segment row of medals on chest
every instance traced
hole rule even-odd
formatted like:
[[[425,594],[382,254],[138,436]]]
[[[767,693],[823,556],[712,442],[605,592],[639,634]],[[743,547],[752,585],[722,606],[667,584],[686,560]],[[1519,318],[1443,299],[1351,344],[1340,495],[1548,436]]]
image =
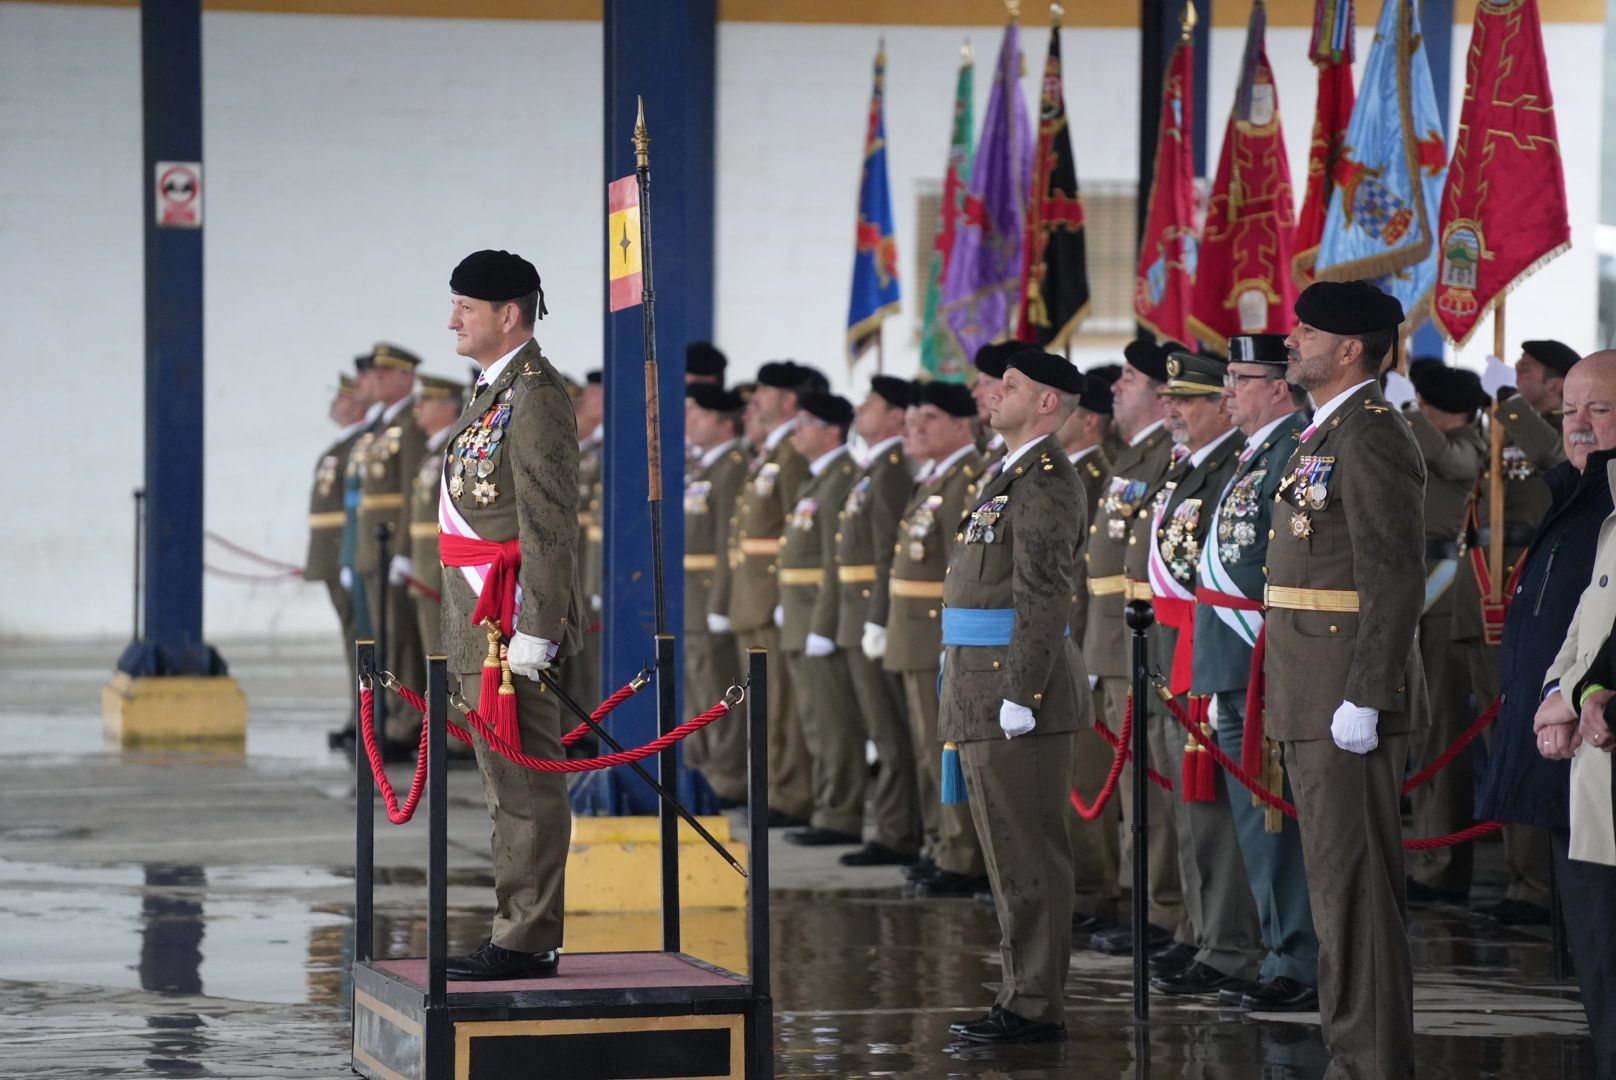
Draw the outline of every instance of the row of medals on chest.
[[[449,494],[456,499],[461,498],[468,483],[472,481],[471,492],[477,505],[482,508],[490,505],[499,497],[497,488],[489,477],[495,472],[497,455],[501,447],[510,418],[509,402],[500,402],[457,436],[450,450],[449,479]]]

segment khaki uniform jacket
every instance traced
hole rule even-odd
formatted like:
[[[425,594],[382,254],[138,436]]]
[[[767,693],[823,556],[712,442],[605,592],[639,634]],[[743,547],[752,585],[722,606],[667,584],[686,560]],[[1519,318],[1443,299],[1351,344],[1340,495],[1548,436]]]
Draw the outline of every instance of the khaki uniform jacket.
[[[1172,440],[1163,425],[1137,444],[1126,446],[1115,458],[1101,498],[1093,507],[1085,561],[1088,604],[1082,635],[1084,658],[1093,673],[1103,677],[1127,677],[1125,610],[1126,601],[1123,590],[1126,558],[1135,521],[1143,517],[1147,522],[1155,492],[1160,489],[1171,463]]]
[[[362,429],[332,444],[321,456],[317,464],[311,489],[309,509],[309,540],[303,577],[307,581],[331,583],[339,580],[341,565],[341,548],[345,516],[343,479],[352,449],[363,434]]]
[[[817,476],[810,476],[802,485],[786,519],[779,556],[779,594],[784,616],[779,647],[786,652],[803,652],[809,633],[833,639],[836,635],[840,590],[834,585],[837,513],[847,498],[859,468],[845,447]]]
[[[898,525],[889,582],[888,639],[882,667],[888,672],[935,671],[942,648],[940,616],[946,571],[955,545],[956,523],[965,508],[966,491],[981,474],[984,467],[980,455],[973,450],[959,457],[942,475],[914,484]]]
[[[573,409],[562,377],[532,341],[515,354],[496,380],[469,403],[449,435],[444,463],[446,485],[455,507],[481,539],[493,542],[521,541],[519,581],[522,595],[516,630],[558,643],[560,656],[573,655],[581,645],[581,584],[578,567],[577,488],[578,450]],[[487,632],[470,622],[477,598],[458,567],[444,574],[444,645],[452,671],[460,675],[478,672],[487,653]],[[457,451],[471,446],[506,407],[510,415],[491,457],[492,469],[486,477],[477,476],[477,460],[457,459]],[[455,461],[468,465],[457,478]]]
[[[1085,511],[1090,521],[1094,519],[1098,506],[1104,495],[1105,486],[1110,474],[1111,460],[1103,444],[1084,455],[1074,466],[1085,496]],[[1068,623],[1074,636],[1081,636],[1087,624],[1089,601],[1087,560],[1078,565],[1078,577],[1074,593],[1074,601]]]
[[[1027,450],[1011,467],[980,482],[973,509],[961,518],[945,582],[944,603],[948,608],[1015,609],[1015,623],[1008,646],[947,646],[938,719],[941,739],[956,742],[1005,738],[999,724],[1000,705],[1005,699],[1031,708],[1040,734],[1069,732],[1091,725],[1093,705],[1082,655],[1066,630],[1087,524],[1081,483],[1055,437],[1049,435]]]
[[[443,474],[442,459],[430,454],[423,459],[411,485],[411,516],[409,528],[410,543],[409,552],[412,562],[412,575],[426,587],[441,595],[443,570],[440,560],[438,515],[440,486]]]
[[[738,440],[709,466],[702,467],[699,458],[692,463],[684,494],[685,536],[685,632],[708,634],[707,614],[728,615],[732,580],[728,557],[729,546],[730,513],[746,475],[747,459],[743,442]]]
[[[837,587],[841,591],[835,640],[841,648],[860,649],[864,623],[886,626],[889,618],[889,583],[899,525],[914,484],[913,473],[896,442],[859,471],[839,511],[835,551]]]
[[[1475,425],[1467,425],[1451,432],[1442,432],[1414,408],[1404,413],[1425,461],[1427,477],[1424,505],[1425,535],[1429,542],[1456,542],[1463,531],[1465,517],[1477,478],[1485,466],[1489,453],[1488,443]]]
[[[790,508],[795,505],[797,491],[808,475],[808,464],[786,435],[775,447],[753,458],[735,505],[735,511],[731,520],[729,560],[732,578],[729,614],[733,630],[738,633],[772,626],[773,610],[778,602],[777,572],[780,540]]]
[[[1333,713],[1342,702],[1378,709],[1381,734],[1407,732],[1424,709],[1422,668],[1415,638],[1423,600],[1425,530],[1421,512],[1425,475],[1423,459],[1406,422],[1384,399],[1377,386],[1370,384],[1359,388],[1297,448],[1276,493],[1268,551],[1265,678],[1267,735],[1281,741],[1328,739]]]
[[[362,478],[358,542],[355,559],[355,572],[371,574],[377,570],[375,529],[384,522],[392,527],[389,549],[394,554],[410,551],[408,527],[410,518],[409,490],[425,453],[426,436],[414,421],[411,405],[405,405],[391,420],[379,423],[374,433],[360,438],[353,452],[362,464]]]
[[[580,575],[585,602],[603,593],[603,507],[602,502],[603,430],[597,429],[595,436],[580,446],[579,455],[578,504]]]

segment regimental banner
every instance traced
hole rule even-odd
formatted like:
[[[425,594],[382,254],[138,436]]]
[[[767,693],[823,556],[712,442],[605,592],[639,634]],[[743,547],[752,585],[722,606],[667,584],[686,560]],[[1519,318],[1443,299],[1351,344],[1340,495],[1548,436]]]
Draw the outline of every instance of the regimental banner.
[[[1033,152],[1030,119],[1020,87],[1020,57],[1017,22],[1008,24],[996,62],[993,85],[966,196],[963,222],[956,238],[944,288],[942,315],[961,355],[971,359],[982,345],[1009,337],[1019,292]]]
[[[856,228],[852,283],[847,331],[847,357],[850,368],[863,352],[878,342],[882,320],[899,309],[901,299],[897,250],[889,190],[884,123],[884,78],[885,56],[883,42],[875,59],[872,92],[867,117]]]
[[[929,270],[921,345],[921,368],[935,379],[958,382],[965,379],[970,361],[960,351],[939,312],[951,256],[964,214],[966,192],[971,173],[974,153],[974,63],[968,44],[962,51],[962,62],[957,76],[949,152]]]
[[[1309,54],[1317,70],[1316,107],[1305,190],[1299,212],[1292,263],[1293,278],[1299,290],[1314,281],[1313,269],[1329,206],[1335,187],[1335,170],[1343,148],[1355,100],[1352,76],[1355,22],[1353,0],[1318,0]]]
[[[1059,19],[1054,20],[1042,83],[1039,130],[1035,153],[1016,332],[1017,339],[1058,351],[1088,313],[1090,293],[1087,275],[1085,221],[1063,95]]]
[[[1134,311],[1139,322],[1157,336],[1183,342],[1188,339],[1187,319],[1197,262],[1193,149],[1193,44],[1187,27],[1172,52],[1165,76],[1154,171],[1134,288]]]
[[[613,182],[608,186],[608,238],[609,310],[614,312],[638,305],[642,302],[643,289],[639,195],[637,178],[632,175]]]
[[[1275,81],[1265,51],[1265,6],[1258,0],[1253,5],[1234,107],[1226,131],[1202,237],[1189,319],[1189,333],[1221,351],[1232,335],[1289,332],[1296,292],[1291,272],[1295,225],[1292,194]]]
[[[1436,274],[1435,214],[1445,178],[1446,156],[1439,113],[1415,1],[1385,0],[1344,148],[1336,168],[1336,184],[1317,258],[1315,276],[1327,280],[1369,279],[1402,302],[1407,327],[1424,320]]]
[[[1433,315],[1442,334],[1460,347],[1469,340],[1483,316],[1531,273],[1570,246],[1569,218],[1552,100],[1536,0],[1479,0],[1466,65],[1466,84],[1454,148],[1441,201],[1438,261]]]

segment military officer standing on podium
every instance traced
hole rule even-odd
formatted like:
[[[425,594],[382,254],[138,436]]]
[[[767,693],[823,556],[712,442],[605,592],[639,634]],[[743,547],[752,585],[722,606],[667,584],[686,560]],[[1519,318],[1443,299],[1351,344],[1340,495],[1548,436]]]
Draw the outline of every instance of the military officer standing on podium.
[[[476,617],[490,611],[510,638],[507,657],[515,692],[521,750],[539,758],[560,759],[561,714],[557,698],[538,681],[540,672],[575,654],[580,645],[581,602],[577,561],[578,449],[571,404],[563,379],[533,339],[534,321],[545,313],[539,276],[529,261],[504,251],[479,251],[460,262],[450,280],[452,303],[448,327],[456,333],[456,351],[483,367],[469,407],[450,430],[440,523],[444,578],[444,642],[451,670],[468,705],[477,708],[481,695],[480,676],[490,639]],[[556,974],[563,933],[564,872],[571,831],[564,775],[526,769],[497,754],[477,735],[475,749],[491,820],[495,907],[491,938],[469,955],[448,960],[449,979],[535,978]],[[514,561],[502,548],[517,541],[521,554]]]
[[[425,686],[425,663],[412,593],[405,583],[410,571],[408,493],[425,453],[425,436],[409,412],[415,402],[417,356],[395,345],[378,342],[373,351],[373,384],[384,409],[374,429],[354,450],[363,467],[354,573],[365,578],[373,626],[380,626],[380,589],[387,589],[387,623],[381,630],[385,637],[385,667],[409,687]],[[390,710],[386,740],[395,755],[418,746],[422,718],[411,709]],[[376,529],[385,523],[390,529],[390,564],[378,567]]]
[[[735,677],[738,654],[728,615],[732,580],[728,558],[731,511],[746,474],[747,457],[739,437],[742,405],[739,395],[709,383],[687,383],[685,434],[693,453],[684,493],[685,547],[685,642],[686,698],[691,703],[716,701]],[[747,773],[745,725],[716,723],[695,732],[685,741],[685,764],[700,771],[724,806],[740,805],[745,801]]]
[[[1083,660],[1067,626],[1087,524],[1081,485],[1055,434],[1076,406],[1085,378],[1063,357],[1028,349],[1011,358],[991,420],[1006,442],[1006,456],[980,483],[972,509],[961,519],[945,585],[940,737],[958,745],[969,805],[982,842],[1001,932],[1002,986],[988,1015],[952,1028],[962,1038],[984,1044],[1064,1039],[1064,984],[1070,960],[1072,865],[1067,823],[1075,732],[1094,719]]]
[[[1423,678],[1416,638],[1424,581],[1423,460],[1407,424],[1383,398],[1376,379],[1391,354],[1404,313],[1399,302],[1365,282],[1314,283],[1296,301],[1298,325],[1287,338],[1288,380],[1308,392],[1317,409],[1277,489],[1268,554],[1266,634],[1267,733],[1281,743],[1293,791],[1320,954],[1319,1004],[1331,1078],[1404,1078],[1413,1076],[1413,993],[1399,801],[1411,729],[1423,704]]]
[[[877,375],[855,415],[854,428],[866,447],[864,464],[838,513],[835,560],[839,600],[836,644],[846,659],[860,713],[878,761],[873,794],[874,837],[860,849],[840,856],[843,865],[908,865],[918,857],[921,832],[913,747],[900,677],[883,670],[890,607],[889,584],[899,522],[913,486],[913,473],[901,450],[906,410],[913,399],[914,384],[892,376]]]
[[[310,534],[303,575],[304,581],[323,583],[339,621],[343,651],[350,675],[350,687],[356,683],[354,643],[355,639],[353,602],[350,586],[342,581],[342,542],[346,517],[344,476],[350,451],[367,426],[365,416],[368,403],[358,395],[354,379],[343,373],[329,407],[329,417],[342,429],[322,454],[316,468],[310,494],[309,525]],[[339,741],[344,731],[351,733],[353,727],[351,718],[347,728],[334,733]]]
[[[883,669],[902,678],[915,756],[917,784],[926,853],[907,870],[916,896],[969,897],[987,887],[985,864],[968,805],[941,803],[941,741],[938,735],[938,686],[944,580],[955,543],[955,524],[965,507],[966,491],[980,476],[983,464],[975,445],[973,429],[978,407],[964,385],[931,381],[918,387],[912,440],[916,454],[925,461],[903,511],[893,549]]]
[[[1216,720],[1216,744],[1236,762],[1241,762],[1254,650],[1262,628],[1262,598],[1274,494],[1284,475],[1305,421],[1296,412],[1286,376],[1287,360],[1283,336],[1266,334],[1232,337],[1224,392],[1231,418],[1245,435],[1235,471],[1212,506],[1209,538],[1201,545],[1196,592],[1193,693],[1213,695],[1210,714]],[[1240,784],[1219,776],[1238,835],[1239,853],[1266,949],[1256,986],[1220,988],[1220,1005],[1265,1011],[1308,1011],[1317,1007],[1318,945],[1309,905],[1299,831],[1294,821],[1273,811],[1279,831],[1268,832],[1268,814]],[[1277,746],[1271,754],[1259,743],[1249,759],[1263,764],[1255,773],[1273,790],[1290,797],[1280,768],[1278,783],[1268,765],[1277,763]]]

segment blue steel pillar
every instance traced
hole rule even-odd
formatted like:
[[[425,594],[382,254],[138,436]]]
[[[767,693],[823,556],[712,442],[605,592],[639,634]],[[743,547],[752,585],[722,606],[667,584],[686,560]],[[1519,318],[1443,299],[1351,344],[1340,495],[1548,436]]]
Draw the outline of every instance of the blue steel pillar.
[[[1451,93],[1451,61],[1454,0],[1421,0],[1421,24],[1427,56],[1431,71],[1437,107],[1447,149],[1451,155],[1453,134],[1449,118]],[[1443,356],[1445,343],[1433,321],[1428,319],[1414,332],[1411,349],[1413,355]],[[1440,207],[1428,207],[1432,230],[1437,229]],[[1440,236],[1433,238],[1433,243],[1440,243]]]
[[[144,565],[145,598],[140,640],[131,646],[118,666],[133,675],[217,675],[222,667],[202,639],[203,384],[203,233],[201,227],[159,227],[156,214],[158,163],[202,161],[201,0],[146,0],[141,7],[145,224],[145,408],[144,471],[146,514]]]
[[[637,98],[643,97],[650,138],[651,211],[661,420],[667,631],[680,639],[683,629],[684,346],[712,336],[713,317],[714,175],[716,0],[606,0],[604,7],[605,172],[600,193],[604,212],[605,183],[634,173],[633,133]],[[605,692],[612,692],[652,661],[655,655],[650,523],[647,480],[642,311],[636,308],[605,315],[604,386],[605,397],[603,602],[603,676]],[[624,768],[594,774],[573,793],[574,807],[585,814],[650,814],[657,811],[656,794]],[[612,713],[611,730],[625,746],[645,743],[656,736],[655,693],[647,690]],[[682,768],[678,794],[695,811],[696,783]],[[704,708],[711,703],[680,702],[680,718],[687,708]],[[601,244],[607,244],[602,211]]]

